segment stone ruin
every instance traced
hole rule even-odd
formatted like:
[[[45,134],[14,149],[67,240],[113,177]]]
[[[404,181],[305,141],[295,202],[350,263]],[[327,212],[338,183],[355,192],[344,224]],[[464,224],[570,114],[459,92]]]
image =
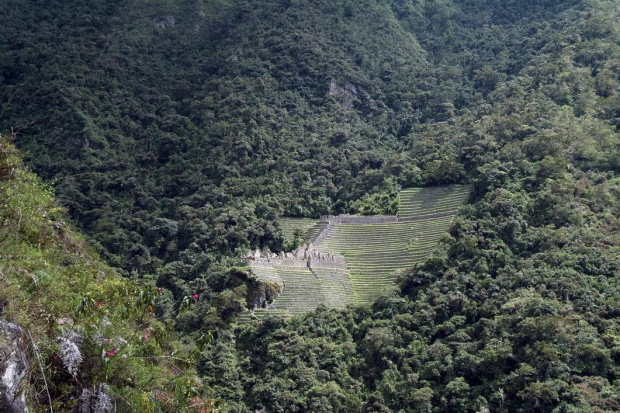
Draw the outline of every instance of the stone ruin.
[[[262,252],[258,249],[254,252],[250,251],[245,255],[244,259],[251,267],[274,268],[274,265],[279,265],[296,267],[321,268],[330,268],[348,270],[348,265],[343,256],[332,254],[328,252],[322,252],[313,249],[313,243],[302,245],[294,251],[288,253],[282,252],[278,253]]]
[[[307,268],[309,277],[315,277],[326,285],[338,286],[335,291],[332,287],[322,290],[322,294],[332,297],[331,302],[345,300],[345,295],[353,293],[353,288],[347,275],[349,267],[344,257],[340,255],[315,249],[315,245],[321,245],[324,239],[333,235],[337,225],[353,225],[386,224],[398,223],[401,219],[395,215],[356,216],[347,214],[321,216],[316,224],[319,229],[308,242],[291,252],[284,252],[274,253],[257,250],[248,252],[243,258],[243,262],[249,266],[253,273],[259,280],[280,286],[280,290],[275,296],[276,298],[287,289],[286,283],[287,272],[281,270],[292,267],[299,269],[298,274],[303,274]],[[254,302],[254,309],[262,308],[275,309],[274,304],[269,304],[264,300]],[[335,294],[344,294],[337,298],[333,298]]]
[[[325,269],[348,270],[349,266],[343,256],[322,251],[316,250],[313,245],[320,243],[324,238],[329,236],[337,224],[349,225],[395,223],[399,222],[399,218],[395,215],[356,216],[347,214],[336,215],[329,215],[321,216],[318,223],[322,228],[309,243],[301,246],[292,252],[282,252],[276,253],[262,252],[258,249],[254,251],[250,251],[244,256],[242,261],[250,266],[256,276],[260,279],[284,286],[284,282],[277,273],[276,266],[299,267],[306,267],[311,271],[315,269]]]
[[[274,265],[279,265],[295,267],[322,268],[342,269],[347,271],[348,265],[343,256],[320,251],[314,249],[313,243],[319,243],[322,239],[330,234],[335,224],[347,224],[351,225],[364,224],[394,223],[399,222],[399,218],[395,215],[356,216],[347,214],[339,215],[325,215],[320,217],[319,223],[323,224],[323,228],[314,238],[309,244],[304,244],[292,252],[287,253],[283,252],[276,253],[262,252],[260,250],[250,251],[244,256],[244,261],[251,266],[249,267],[274,269]]]
[[[326,268],[348,270],[348,265],[344,257],[340,255],[336,255],[329,253],[322,252],[314,250],[309,253],[308,258],[308,267],[312,269],[313,268]]]
[[[398,217],[395,215],[382,215],[362,216],[358,216],[347,214],[336,215],[338,216],[330,215],[325,215],[320,217],[320,221],[329,224],[368,224],[391,223],[395,223],[399,221]]]

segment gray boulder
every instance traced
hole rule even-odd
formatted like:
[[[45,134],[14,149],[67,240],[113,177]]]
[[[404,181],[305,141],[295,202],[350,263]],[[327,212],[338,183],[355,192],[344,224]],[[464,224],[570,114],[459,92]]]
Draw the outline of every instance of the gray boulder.
[[[25,403],[25,396],[26,374],[28,367],[25,351],[25,346],[22,337],[22,329],[16,325],[0,319],[0,413],[25,413],[28,411]]]

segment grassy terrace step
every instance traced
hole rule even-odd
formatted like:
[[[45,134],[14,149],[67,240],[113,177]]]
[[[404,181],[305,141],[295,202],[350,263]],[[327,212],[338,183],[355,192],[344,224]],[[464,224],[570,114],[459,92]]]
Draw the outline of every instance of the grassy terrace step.
[[[401,257],[403,252],[404,251],[400,250],[391,253],[383,252],[377,252],[374,250],[369,250],[365,254],[357,256],[363,257],[364,260],[371,259],[379,259],[383,258],[388,259],[397,259]],[[427,252],[432,252],[436,248],[436,244],[425,246],[415,248],[407,248],[411,252],[422,255]],[[352,261],[355,255],[350,255]]]
[[[362,260],[364,261],[377,259],[380,260],[392,260],[402,258],[404,253],[408,255],[408,256],[423,255],[428,252],[432,252],[436,247],[436,245],[426,245],[420,246],[414,245],[412,246],[408,244],[408,246],[390,251],[389,249],[382,252],[377,252],[376,249],[363,250],[349,253],[346,255],[351,258],[347,261],[358,261]],[[356,260],[356,258],[360,258],[360,260]]]
[[[379,265],[373,265],[369,264],[364,266],[355,265],[355,269],[358,274],[366,272],[371,273],[389,274],[399,270],[406,269],[414,265],[416,262],[409,262],[387,267],[381,264],[383,263],[379,263]]]
[[[450,185],[452,186],[441,187],[425,188],[421,189],[417,188],[403,190],[400,194],[398,217],[403,218],[425,215],[441,212],[452,211],[456,211],[460,205],[466,201],[469,195],[470,190],[469,186],[457,185]]]
[[[355,288],[366,285],[368,286],[373,285],[373,286],[380,285],[385,285],[383,284],[394,286],[393,281],[397,278],[395,274],[391,275],[393,276],[388,276],[374,277],[366,279],[356,279],[353,283]]]
[[[451,221],[451,216],[445,217],[433,218],[417,221],[398,222],[385,224],[360,224],[356,225],[348,224],[337,224],[342,227],[341,231],[353,233],[357,233],[366,232],[370,229],[377,232],[381,232],[396,233],[404,231],[415,225],[415,228],[432,228],[436,226],[437,222],[447,221]]]
[[[278,222],[283,233],[284,238],[285,242],[292,242],[294,238],[295,231],[299,230],[303,233],[304,240],[312,237],[315,232],[321,230],[318,228],[314,228],[317,223],[317,219],[305,218],[280,218]],[[312,234],[309,232],[312,231]]]

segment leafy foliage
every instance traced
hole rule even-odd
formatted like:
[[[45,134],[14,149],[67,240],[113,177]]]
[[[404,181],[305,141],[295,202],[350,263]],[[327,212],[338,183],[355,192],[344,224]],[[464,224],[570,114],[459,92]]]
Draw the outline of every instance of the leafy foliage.
[[[193,306],[173,323],[184,333],[218,327],[212,342],[204,344],[198,368],[206,383],[237,412],[264,407],[269,411],[620,411],[618,304],[620,184],[619,8],[611,1],[464,1],[363,0],[359,1],[212,1],[40,2],[27,6],[23,0],[10,0],[4,3],[0,69],[2,128],[19,130],[18,142],[34,171],[53,182],[59,199],[108,263],[129,276],[167,288],[153,302],[155,314],[168,319],[187,299]],[[461,212],[437,254],[402,277],[402,296],[380,298],[372,307],[314,313],[288,321],[267,319],[234,331],[226,326],[249,299],[260,292],[242,269],[230,269],[235,255],[249,248],[283,249],[283,236],[275,221],[280,216],[315,217],[323,213],[392,211],[397,190],[408,185],[472,183],[472,204]],[[34,195],[28,186],[12,194],[12,218],[26,212],[33,216],[28,222],[6,221],[34,246],[59,237],[31,203]],[[81,303],[73,291],[60,301],[41,295],[42,307]],[[100,311],[85,297],[88,318]],[[47,277],[28,269],[41,286]],[[104,290],[94,287],[92,301]],[[0,176],[12,173],[5,165]]]
[[[19,384],[30,388],[30,406],[37,411],[71,411],[84,389],[97,389],[104,383],[112,392],[118,411],[134,411],[139,407],[141,411],[193,411],[180,395],[172,395],[165,406],[157,399],[158,394],[169,395],[176,382],[188,383],[196,379],[191,367],[191,349],[174,341],[174,333],[151,315],[153,302],[157,293],[148,288],[123,279],[102,263],[62,219],[63,213],[54,201],[53,192],[22,166],[19,154],[6,137],[0,137],[0,221],[0,278],[3,287],[0,293],[1,317],[22,326],[29,338],[33,366],[40,362],[41,372],[33,368],[28,383]],[[202,397],[200,407],[215,401],[205,398],[208,390],[195,384],[191,397]],[[110,398],[105,392],[99,399]]]

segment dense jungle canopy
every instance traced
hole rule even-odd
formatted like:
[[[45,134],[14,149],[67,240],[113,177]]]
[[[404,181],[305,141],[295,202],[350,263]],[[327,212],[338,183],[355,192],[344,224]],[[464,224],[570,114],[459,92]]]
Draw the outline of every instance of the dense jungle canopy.
[[[620,412],[620,4],[609,0],[254,0],[32,0],[0,1],[0,132],[12,134],[29,168],[52,186],[58,203],[106,264],[138,285],[163,288],[153,302],[155,316],[174,325],[181,344],[191,347],[208,330],[214,335],[194,361],[211,398],[221,401],[221,411],[248,412],[263,408],[268,412]],[[330,213],[390,213],[401,188],[455,183],[472,185],[470,201],[460,211],[433,257],[402,275],[399,294],[379,297],[373,305],[337,310],[322,309],[287,321],[274,318],[238,326],[234,321],[261,284],[236,265],[238,256],[250,249],[288,250],[277,221],[280,216],[315,217]],[[180,316],[173,316],[194,293],[196,302]]]

